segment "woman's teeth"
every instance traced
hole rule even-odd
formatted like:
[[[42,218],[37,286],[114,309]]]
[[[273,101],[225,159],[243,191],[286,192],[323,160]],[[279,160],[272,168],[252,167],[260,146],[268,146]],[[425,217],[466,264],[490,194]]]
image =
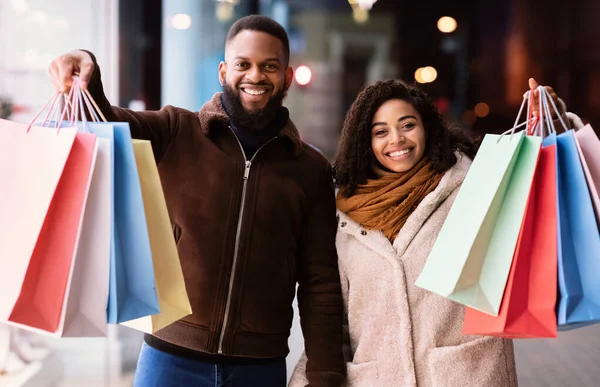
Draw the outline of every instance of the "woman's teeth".
[[[388,154],[388,156],[393,157],[400,157],[407,154],[413,150],[411,148],[403,150],[392,152]]]

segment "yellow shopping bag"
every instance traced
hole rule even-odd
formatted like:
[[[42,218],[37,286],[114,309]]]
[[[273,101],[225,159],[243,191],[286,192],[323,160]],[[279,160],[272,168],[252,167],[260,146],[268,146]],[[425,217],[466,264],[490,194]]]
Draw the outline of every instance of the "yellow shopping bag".
[[[143,140],[133,140],[133,145],[140,181],[150,241],[160,313],[128,321],[120,324],[147,333],[153,333],[192,313],[191,307],[185,286],[184,278],[163,192],[159,175],[150,142]]]

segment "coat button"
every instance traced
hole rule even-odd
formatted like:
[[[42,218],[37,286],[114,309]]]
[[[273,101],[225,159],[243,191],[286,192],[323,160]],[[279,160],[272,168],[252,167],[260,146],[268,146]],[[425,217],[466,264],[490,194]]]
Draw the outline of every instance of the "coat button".
[[[342,226],[340,227],[345,227],[347,223],[344,221],[342,221],[340,225]]]
[[[366,234],[367,236],[367,232],[364,230],[362,230],[361,233],[361,235],[365,236]]]

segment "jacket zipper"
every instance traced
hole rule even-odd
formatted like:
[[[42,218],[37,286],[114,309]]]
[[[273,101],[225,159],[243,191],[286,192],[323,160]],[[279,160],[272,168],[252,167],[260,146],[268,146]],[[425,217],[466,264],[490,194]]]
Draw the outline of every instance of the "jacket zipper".
[[[277,136],[270,139],[257,150],[249,161],[247,159],[243,148],[237,136],[230,125],[229,127],[232,131],[241,150],[245,163],[245,168],[243,178],[243,183],[240,210],[238,218],[234,250],[234,254],[231,273],[229,281],[228,291],[224,317],[219,340],[218,353],[223,354],[223,344],[226,326],[228,322],[230,311],[232,292],[237,264],[238,257],[242,223],[245,206],[247,186],[249,176],[252,163],[258,153],[268,144],[277,138]]]

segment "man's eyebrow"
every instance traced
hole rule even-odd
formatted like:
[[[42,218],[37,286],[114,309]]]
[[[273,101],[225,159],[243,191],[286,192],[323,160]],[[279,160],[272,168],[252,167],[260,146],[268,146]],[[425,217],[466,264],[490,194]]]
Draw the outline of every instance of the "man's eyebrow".
[[[273,58],[268,58],[263,61],[266,62],[271,62],[275,61],[279,63],[281,63],[281,61],[280,59],[276,57],[271,57]],[[237,56],[233,58],[235,59],[234,60],[248,60],[250,59],[244,56]]]

